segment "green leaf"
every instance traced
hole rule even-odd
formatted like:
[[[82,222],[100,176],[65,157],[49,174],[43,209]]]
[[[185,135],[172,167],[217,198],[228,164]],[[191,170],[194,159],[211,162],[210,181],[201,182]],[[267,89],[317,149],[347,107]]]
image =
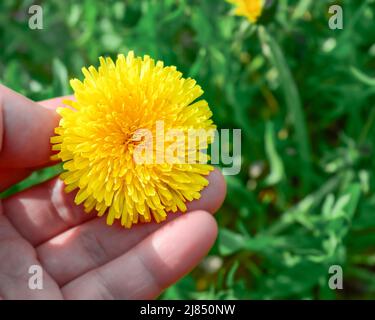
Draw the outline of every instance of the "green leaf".
[[[67,70],[65,66],[58,58],[54,58],[53,61],[52,65],[53,73],[53,85],[54,91],[57,95],[62,96],[67,95],[70,93],[68,85],[69,83]]]
[[[273,123],[269,122],[266,125],[265,142],[265,146],[267,157],[269,161],[270,165],[270,171],[269,175],[265,179],[265,184],[270,186],[271,185],[275,185],[283,179],[284,175],[284,166],[281,158],[277,152],[275,143],[275,139],[274,128]]]
[[[238,261],[235,261],[229,270],[227,275],[226,282],[227,287],[233,287],[235,282],[235,275],[240,265]]]
[[[219,240],[218,238],[219,249],[222,255],[229,255],[242,249],[246,247],[246,241],[245,237],[232,231],[225,229],[221,229],[219,232]]]
[[[297,20],[301,18],[302,18],[305,13],[311,6],[313,2],[313,0],[300,0],[294,11],[292,16],[292,20]]]
[[[375,78],[370,77],[358,69],[353,66],[350,69],[351,74],[359,81],[364,84],[368,86],[375,87]]]
[[[20,182],[14,185],[8,189],[0,193],[0,199],[6,198],[18,192],[22,191],[35,185],[39,184],[52,178],[59,174],[63,171],[61,162],[51,167],[46,168],[35,171],[28,177]]]
[[[283,53],[275,39],[268,33],[264,27],[259,27],[259,36],[265,56],[268,57],[273,66],[277,70],[281,86],[286,104],[296,132],[296,137],[299,156],[300,154],[301,176],[305,191],[309,187],[311,179],[311,148],[306,126],[306,122],[298,89]]]

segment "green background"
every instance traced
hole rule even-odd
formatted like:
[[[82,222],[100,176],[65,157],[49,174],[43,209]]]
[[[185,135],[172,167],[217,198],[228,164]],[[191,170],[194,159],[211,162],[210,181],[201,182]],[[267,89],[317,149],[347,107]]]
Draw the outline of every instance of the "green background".
[[[216,216],[220,227],[218,240],[205,261],[190,274],[166,291],[161,298],[168,299],[191,298],[196,299],[261,298],[334,299],[375,298],[375,196],[374,192],[375,44],[374,1],[278,0],[266,9],[257,26],[251,25],[244,18],[231,15],[232,6],[222,0],[68,1],[19,1],[1,0],[0,5],[0,82],[35,100],[39,100],[72,93],[67,81],[74,76],[82,79],[81,66],[98,65],[98,56],[115,56],[133,49],[137,55],[148,54],[178,68],[187,76],[195,78],[205,91],[204,97],[212,108],[218,128],[242,128],[242,169],[239,175],[227,177],[228,193],[225,204]],[[341,4],[344,14],[344,30],[330,30],[328,7],[333,4]],[[43,9],[43,30],[28,29],[28,7],[39,3]],[[329,269],[333,264],[343,267],[344,290],[331,290],[328,285]],[[57,172],[59,167],[32,174],[28,180],[12,188],[6,195],[46,179]]]

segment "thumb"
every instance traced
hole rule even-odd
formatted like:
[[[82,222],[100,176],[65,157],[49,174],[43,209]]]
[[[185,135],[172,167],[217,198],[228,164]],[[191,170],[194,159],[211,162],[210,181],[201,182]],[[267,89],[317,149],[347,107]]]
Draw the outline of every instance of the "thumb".
[[[54,135],[54,128],[58,125],[59,119],[59,115],[52,109],[36,103],[25,97],[0,84],[0,168],[29,168],[42,166],[48,164],[51,153],[50,141],[50,137]]]

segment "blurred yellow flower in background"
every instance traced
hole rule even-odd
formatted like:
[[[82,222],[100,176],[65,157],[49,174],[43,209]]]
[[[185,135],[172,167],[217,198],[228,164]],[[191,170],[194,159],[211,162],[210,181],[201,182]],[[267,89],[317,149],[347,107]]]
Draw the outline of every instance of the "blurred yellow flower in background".
[[[154,136],[161,133],[158,127],[158,122],[163,121],[165,131],[179,128],[185,135],[193,129],[214,130],[215,126],[210,118],[212,114],[206,100],[194,101],[204,93],[192,78],[185,79],[175,66],[165,67],[162,61],[156,62],[148,56],[136,57],[132,51],[126,57],[120,54],[115,63],[109,58],[100,58],[100,65],[98,69],[91,67],[82,69],[86,79],[82,82],[77,79],[71,80],[71,85],[74,90],[76,101],[67,100],[63,102],[69,107],[57,109],[62,118],[59,126],[55,130],[56,135],[50,139],[54,150],[59,152],[53,158],[63,161],[65,170],[60,177],[66,183],[66,191],[79,190],[75,198],[76,205],[83,203],[87,213],[95,208],[99,216],[107,214],[107,224],[111,225],[118,218],[123,226],[128,227],[139,222],[162,221],[166,219],[167,212],[186,211],[185,202],[200,198],[200,191],[209,184],[205,176],[214,168],[210,165],[196,162],[178,163],[138,163],[134,158],[135,150],[146,143],[139,135],[138,130],[147,130]],[[205,150],[211,141],[207,141],[206,146],[183,144],[182,152],[184,156],[194,153],[198,154]],[[160,152],[152,144],[152,154]],[[163,151],[168,148],[168,142],[163,142]]]
[[[261,15],[263,7],[263,0],[227,0],[227,1],[235,6],[234,13],[239,16],[243,16],[247,18],[250,22],[255,23]]]

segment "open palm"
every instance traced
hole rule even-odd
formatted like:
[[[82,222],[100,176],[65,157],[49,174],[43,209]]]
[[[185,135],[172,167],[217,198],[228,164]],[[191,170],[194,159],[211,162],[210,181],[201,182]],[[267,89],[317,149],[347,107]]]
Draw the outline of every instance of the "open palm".
[[[0,299],[147,299],[157,297],[163,290],[191,270],[204,256],[214,243],[217,233],[216,223],[211,214],[219,208],[225,196],[225,183],[219,171],[215,170],[209,177],[210,184],[202,193],[201,200],[188,203],[188,214],[171,214],[167,221],[159,224],[153,223],[136,225],[131,229],[125,229],[118,225],[108,227],[103,218],[96,218],[94,214],[85,214],[82,208],[73,203],[74,195],[64,193],[62,182],[56,178],[5,199],[0,204]],[[26,177],[34,170],[49,164],[50,150],[49,139],[58,123],[59,119],[53,109],[61,104],[61,98],[35,103],[5,87],[0,85],[0,192]],[[35,265],[41,266],[43,270],[43,289],[31,290],[28,285],[30,276],[29,268]]]

